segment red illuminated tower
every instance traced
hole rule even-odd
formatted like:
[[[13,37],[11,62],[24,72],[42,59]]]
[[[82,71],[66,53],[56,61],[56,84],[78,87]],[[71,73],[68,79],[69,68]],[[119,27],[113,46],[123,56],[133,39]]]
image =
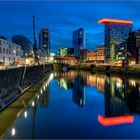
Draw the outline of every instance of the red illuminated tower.
[[[132,26],[133,22],[129,20],[125,20],[111,19],[106,18],[99,20],[99,22],[97,23],[101,24],[105,24],[105,29],[104,34],[105,40],[104,38],[105,52],[105,56],[107,61],[111,60],[110,59],[110,58],[112,51],[110,49],[111,45],[111,41],[112,42],[116,44],[121,43],[127,39],[129,35],[129,32],[133,31],[132,30]],[[115,52],[112,53],[115,54]]]

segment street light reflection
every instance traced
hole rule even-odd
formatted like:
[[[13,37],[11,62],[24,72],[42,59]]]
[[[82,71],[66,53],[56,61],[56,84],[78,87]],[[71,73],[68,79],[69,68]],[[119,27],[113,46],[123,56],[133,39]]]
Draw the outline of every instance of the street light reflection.
[[[42,93],[42,88],[40,91],[41,95]]]
[[[24,117],[27,118],[27,111],[24,112]]]
[[[33,108],[35,104],[33,100],[32,102],[32,106]]]
[[[16,133],[16,132],[15,128],[12,128],[11,133],[13,137]]]
[[[49,79],[52,80],[54,76],[53,73],[51,74]]]
[[[39,95],[37,97],[39,100]]]
[[[44,91],[45,90],[45,86],[43,86]]]

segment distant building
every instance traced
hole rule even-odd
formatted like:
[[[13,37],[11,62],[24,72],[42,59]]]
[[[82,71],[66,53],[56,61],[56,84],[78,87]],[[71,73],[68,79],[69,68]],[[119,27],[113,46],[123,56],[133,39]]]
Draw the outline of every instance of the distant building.
[[[46,57],[50,57],[50,33],[48,29],[46,28],[42,29],[41,30],[39,36],[39,48],[42,48],[44,51],[46,55]]]
[[[136,30],[138,31],[131,32],[129,35],[129,38],[127,40],[127,52],[128,52],[127,56],[130,64],[136,64],[134,63],[140,64],[140,30]]]
[[[21,46],[22,50],[24,51],[24,55],[27,54],[28,54],[28,55],[32,53],[32,44],[30,40],[24,36],[22,35],[14,35],[12,38],[12,42]]]
[[[105,50],[104,46],[98,46],[97,51],[97,61],[104,62],[105,60]]]
[[[86,61],[89,62],[104,62],[105,60],[105,50],[104,46],[98,46],[97,50],[95,51],[91,51],[91,50],[86,53]]]
[[[58,51],[58,55],[61,56],[74,56],[74,48],[59,48]]]
[[[88,62],[92,62],[97,60],[97,51],[88,51],[86,54],[86,61]]]
[[[10,42],[4,39],[0,38],[0,63],[2,63],[4,65],[9,65],[13,64],[18,63],[21,61],[21,57],[23,56],[23,50],[22,50],[20,45]]]
[[[86,53],[89,52],[89,49],[84,48],[86,49],[81,49],[80,52],[80,56],[81,60],[84,60],[86,57]]]
[[[130,31],[131,33],[132,29],[132,23],[133,23],[132,21],[124,20],[107,19],[106,19],[103,19],[98,22],[100,24],[105,24],[105,33],[104,31],[105,37],[104,43],[105,47],[105,52],[106,60],[109,61],[110,59],[110,49],[114,49],[112,48],[110,48],[112,44],[111,45],[111,41],[115,42],[115,44],[121,43],[122,42],[128,38],[129,34]]]
[[[80,50],[81,51],[83,49],[85,49],[85,30],[82,28],[79,29],[73,32],[73,41],[74,55],[77,57],[81,58]]]

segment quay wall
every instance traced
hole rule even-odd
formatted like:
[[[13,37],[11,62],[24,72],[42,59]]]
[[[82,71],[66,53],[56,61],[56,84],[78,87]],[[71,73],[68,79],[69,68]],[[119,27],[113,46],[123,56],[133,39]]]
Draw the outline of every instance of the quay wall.
[[[6,107],[12,102],[16,99],[26,90],[32,86],[36,83],[43,78],[43,76],[50,72],[53,68],[51,64],[49,66],[49,64],[47,65],[42,65],[26,67],[21,67],[13,69],[4,70],[0,70],[0,111],[4,109]]]
[[[122,66],[116,66],[102,65],[98,64],[84,63],[80,63],[75,69],[76,69],[90,70],[92,72],[102,72],[112,74],[128,75],[133,76],[140,76],[140,65],[132,65],[124,67]],[[74,70],[74,67],[73,68]]]

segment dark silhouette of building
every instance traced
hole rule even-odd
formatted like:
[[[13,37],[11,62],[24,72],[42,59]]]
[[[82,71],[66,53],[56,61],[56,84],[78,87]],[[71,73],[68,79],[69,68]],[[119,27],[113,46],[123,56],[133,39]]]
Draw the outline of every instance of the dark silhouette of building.
[[[24,56],[27,52],[27,54],[31,54],[32,52],[32,44],[30,40],[24,36],[22,35],[14,35],[12,38],[12,42],[21,46],[23,51],[24,51]]]
[[[135,63],[140,64],[140,30],[139,30],[129,33],[129,36],[127,40],[127,45],[128,59],[129,63]]]
[[[1,39],[7,40],[7,38],[3,36],[0,36]]]
[[[39,36],[39,47],[44,49],[46,57],[49,57],[50,55],[50,33],[48,29],[46,28],[42,29],[41,30]]]

